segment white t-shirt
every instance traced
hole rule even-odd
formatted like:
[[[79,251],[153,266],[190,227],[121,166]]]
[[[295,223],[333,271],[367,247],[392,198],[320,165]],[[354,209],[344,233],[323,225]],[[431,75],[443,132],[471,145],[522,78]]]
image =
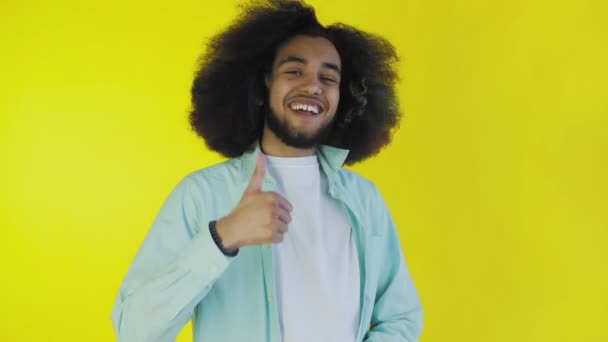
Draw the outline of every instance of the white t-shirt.
[[[319,166],[317,155],[306,157],[279,157],[267,156],[268,171],[277,183],[277,191],[290,201],[293,207],[292,220],[282,243],[272,244],[277,294],[277,302],[283,342],[291,342],[330,341],[334,342],[355,341],[359,320],[360,276],[357,251],[352,229],[346,216],[340,205],[327,194],[327,181]]]

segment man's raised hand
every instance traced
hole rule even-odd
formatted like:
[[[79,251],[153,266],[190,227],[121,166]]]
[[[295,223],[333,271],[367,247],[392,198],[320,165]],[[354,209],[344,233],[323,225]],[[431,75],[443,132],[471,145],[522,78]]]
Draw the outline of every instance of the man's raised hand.
[[[240,200],[231,213],[217,221],[216,228],[224,249],[233,250],[248,245],[271,243],[277,243],[283,241],[283,236],[287,231],[291,218],[292,206],[287,199],[275,192],[262,192],[262,185],[266,169],[266,159],[264,154],[260,152],[253,175]]]

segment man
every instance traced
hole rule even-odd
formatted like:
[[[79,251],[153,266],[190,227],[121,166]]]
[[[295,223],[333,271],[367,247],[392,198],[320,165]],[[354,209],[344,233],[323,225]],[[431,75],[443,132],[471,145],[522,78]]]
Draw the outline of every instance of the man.
[[[341,167],[367,158],[386,145],[400,118],[394,88],[396,77],[393,66],[397,59],[393,47],[385,40],[344,25],[320,26],[312,8],[300,2],[277,0],[245,7],[241,19],[210,41],[192,88],[193,106],[190,119],[193,129],[204,138],[209,148],[233,159],[187,175],[167,198],[135,258],[119,291],[112,317],[119,341],[173,341],[188,320],[192,318],[194,341],[417,341],[422,328],[421,304],[403,257],[394,222],[379,192],[371,182]]]

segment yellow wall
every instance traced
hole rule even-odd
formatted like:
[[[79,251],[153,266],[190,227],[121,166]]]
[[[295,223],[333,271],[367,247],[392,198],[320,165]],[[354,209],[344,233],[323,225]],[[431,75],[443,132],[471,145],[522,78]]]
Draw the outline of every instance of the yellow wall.
[[[353,168],[376,182],[386,198],[398,224],[407,259],[425,306],[426,324],[421,341],[608,341],[608,274],[608,95],[608,11],[604,1],[484,1],[441,1],[437,0],[395,1],[312,0],[324,24],[339,20],[389,37],[402,55],[400,97],[406,117],[392,145],[376,158]],[[236,12],[232,1],[172,1],[161,4],[141,1],[1,1],[0,6],[0,258],[1,266],[0,341],[112,341],[110,312],[119,284],[160,205],[183,175],[221,160],[190,132],[186,121],[194,62],[205,39],[229,22]],[[187,328],[178,341],[187,341],[192,334]]]

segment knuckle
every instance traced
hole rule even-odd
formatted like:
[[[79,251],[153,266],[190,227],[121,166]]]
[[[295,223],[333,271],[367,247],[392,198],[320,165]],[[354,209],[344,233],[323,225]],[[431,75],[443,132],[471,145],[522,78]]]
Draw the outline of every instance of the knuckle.
[[[282,200],[282,196],[279,194],[273,191],[272,200],[275,206],[279,206]]]
[[[272,223],[276,216],[276,212],[274,208],[270,208],[267,212],[266,215],[267,223]]]

